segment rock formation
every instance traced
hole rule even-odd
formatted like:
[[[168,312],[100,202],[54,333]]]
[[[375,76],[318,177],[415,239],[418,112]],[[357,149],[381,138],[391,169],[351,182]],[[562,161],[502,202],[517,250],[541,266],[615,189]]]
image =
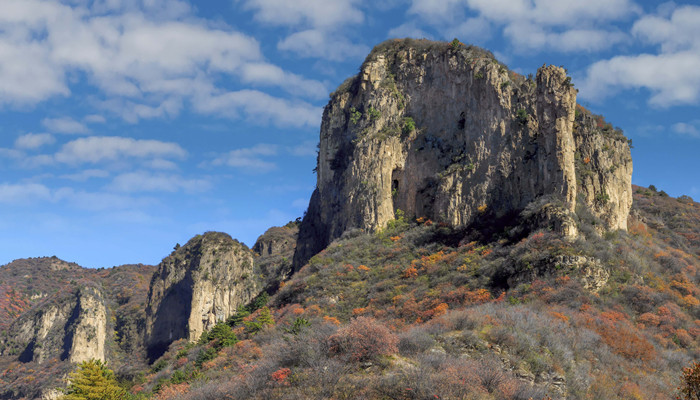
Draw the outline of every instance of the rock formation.
[[[606,229],[626,229],[626,219],[631,203],[631,161],[626,141],[609,139],[583,116],[576,125],[576,91],[564,68],[543,65],[534,78],[525,78],[510,71],[488,52],[471,46],[406,39],[388,41],[376,47],[364,62],[358,75],[348,80],[333,94],[323,113],[317,169],[317,184],[301,226],[294,263],[298,269],[312,256],[351,227],[369,231],[383,228],[399,208],[410,217],[425,217],[460,227],[467,227],[478,219],[501,220],[517,215],[531,203],[544,197],[552,200],[542,220],[566,236],[575,236],[577,231],[573,215],[578,201],[584,202],[603,222]]]
[[[33,361],[39,363],[59,355],[61,359],[76,363],[92,359],[105,360],[105,340],[107,336],[107,310],[102,293],[97,287],[84,286],[66,296],[56,296],[34,312],[26,314],[17,320],[9,330],[10,334],[2,344],[2,355],[19,354],[18,361],[25,362]]]
[[[203,332],[234,314],[239,306],[247,304],[260,292],[261,285],[254,273],[254,253],[245,246],[224,233],[209,232],[194,237],[185,245],[177,249],[160,263],[150,285],[147,308],[146,341],[149,359],[154,360],[163,354],[169,344],[178,339],[185,338],[191,341],[198,340]]]
[[[257,255],[255,262],[256,275],[261,276],[265,282],[264,284],[265,288],[272,290],[278,286],[280,282],[288,278],[292,272],[292,262],[296,246],[299,228],[298,223],[292,222],[282,227],[272,227],[259,237],[252,249]]]

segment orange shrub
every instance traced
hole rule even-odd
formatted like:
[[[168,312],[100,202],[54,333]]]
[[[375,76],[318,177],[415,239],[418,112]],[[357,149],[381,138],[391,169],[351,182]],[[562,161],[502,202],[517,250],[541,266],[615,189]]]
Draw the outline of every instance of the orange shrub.
[[[323,318],[325,322],[330,323],[336,325],[340,325],[340,321],[337,318],[325,315]]]
[[[363,271],[367,272],[365,271],[370,271],[370,268],[364,265],[360,265],[356,268],[359,268],[357,269]]]
[[[557,319],[558,319],[564,322],[568,322],[569,320],[569,318],[565,315],[561,313],[552,311],[554,312],[550,312],[550,315]]]
[[[691,308],[700,305],[700,300],[699,300],[695,297],[691,295],[686,295],[688,296],[684,296],[681,300],[681,304],[686,307]]]
[[[446,303],[440,303],[440,304],[434,307],[431,311],[433,317],[444,315],[447,311],[449,307]]]
[[[640,315],[637,321],[645,326],[654,327],[659,325],[660,323],[660,318],[656,315],[652,313],[645,313],[641,315]]]
[[[189,391],[189,384],[185,383],[180,384],[163,386],[158,392],[154,399],[160,400],[164,400],[180,398]]]
[[[331,352],[342,357],[346,357],[351,361],[366,361],[374,359],[380,356],[392,354],[398,352],[398,337],[394,334],[385,326],[373,318],[367,317],[358,317],[345,326],[341,327],[336,334],[332,335],[329,339]]]
[[[491,299],[491,293],[486,289],[478,289],[475,291],[468,291],[465,299],[465,303],[470,304],[474,304],[485,303]]]
[[[276,383],[279,384],[286,386],[289,385],[288,378],[291,374],[291,370],[288,368],[281,368],[271,374],[271,380]]]
[[[403,277],[406,278],[412,278],[417,277],[418,273],[418,270],[414,267],[410,267],[405,270],[404,269]]]
[[[352,312],[354,316],[355,315],[361,315],[367,313],[367,308],[354,308]]]

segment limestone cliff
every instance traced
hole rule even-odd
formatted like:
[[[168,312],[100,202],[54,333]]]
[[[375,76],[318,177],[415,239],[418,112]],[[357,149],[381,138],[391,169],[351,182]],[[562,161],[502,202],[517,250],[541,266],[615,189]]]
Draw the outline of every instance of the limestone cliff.
[[[107,336],[107,310],[102,292],[97,287],[84,286],[68,295],[61,295],[51,298],[34,312],[28,313],[21,317],[10,327],[8,338],[2,341],[2,355],[18,354],[19,361],[40,363],[60,355],[60,359],[76,363],[91,359],[105,360],[105,340]]]
[[[263,278],[265,287],[271,291],[278,286],[280,282],[288,278],[292,272],[292,262],[296,246],[299,228],[298,223],[292,222],[282,227],[272,227],[259,237],[252,249],[256,254],[255,266],[256,274]]]
[[[574,128],[574,138],[576,146],[575,158],[576,162],[578,192],[583,201],[590,206],[596,215],[602,219],[605,226],[610,229],[627,229],[627,218],[633,202],[633,196],[631,184],[632,162],[628,140],[618,128],[614,128],[601,117],[592,114],[581,106],[577,106]]]
[[[193,238],[185,245],[177,249],[160,263],[150,285],[147,308],[146,337],[149,358],[153,360],[160,356],[174,340],[185,338],[192,341],[197,340],[204,331],[235,313],[238,307],[246,304],[259,293],[261,285],[254,275],[254,254],[247,247],[223,233],[210,232]]]
[[[581,122],[574,130],[576,115],[576,91],[563,67],[544,66],[537,71],[536,77],[527,79],[510,71],[485,51],[471,46],[405,39],[388,41],[376,47],[364,62],[358,75],[348,80],[333,94],[323,113],[317,169],[317,184],[301,227],[294,262],[296,268],[351,227],[370,231],[384,227],[400,208],[410,217],[425,217],[460,227],[468,226],[478,220],[501,220],[517,215],[530,204],[545,197],[552,200],[543,221],[566,236],[575,236],[577,232],[573,216],[577,201],[583,201],[604,223],[606,229],[624,229],[631,201],[629,148],[626,142],[599,138]],[[592,158],[586,165],[593,172],[577,181],[577,159]],[[606,144],[614,149],[615,156],[609,158],[604,149]],[[625,160],[621,168],[612,169],[612,164]]]

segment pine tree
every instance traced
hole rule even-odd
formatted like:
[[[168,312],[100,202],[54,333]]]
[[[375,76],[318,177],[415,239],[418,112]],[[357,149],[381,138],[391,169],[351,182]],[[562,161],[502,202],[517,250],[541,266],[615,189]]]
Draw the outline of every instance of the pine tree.
[[[80,363],[75,371],[70,374],[69,379],[69,385],[65,395],[60,399],[64,400],[124,400],[129,398],[128,394],[123,388],[119,387],[112,371],[108,369],[102,361],[94,359]]]
[[[263,307],[260,312],[260,315],[257,317],[257,321],[263,326],[273,326],[275,323],[270,310],[268,307]]]
[[[273,326],[275,323],[271,313],[268,307],[263,307],[260,311],[259,315],[252,321],[245,321],[244,324],[246,327],[249,334],[254,334],[262,330],[267,326]]]

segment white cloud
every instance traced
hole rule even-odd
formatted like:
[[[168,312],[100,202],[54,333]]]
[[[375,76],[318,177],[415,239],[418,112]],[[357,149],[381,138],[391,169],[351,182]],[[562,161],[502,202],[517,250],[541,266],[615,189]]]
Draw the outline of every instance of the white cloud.
[[[528,51],[554,48],[559,51],[565,52],[584,51],[591,52],[605,49],[625,39],[627,36],[610,27],[610,22],[617,21],[640,13],[641,9],[631,0],[592,0],[583,2],[579,0],[446,0],[437,2],[430,0],[413,0],[408,13],[431,26],[447,38],[458,37],[467,42],[471,42],[483,40],[490,36],[494,27],[502,28],[504,37],[508,38],[516,51]]]
[[[105,123],[107,119],[103,116],[98,114],[90,114],[92,115],[84,116],[83,120],[88,123]]]
[[[17,165],[23,168],[32,169],[54,164],[55,161],[52,155],[40,154],[41,155],[29,156],[24,156],[18,160]]]
[[[71,180],[79,182],[84,182],[90,179],[95,178],[105,178],[109,176],[109,172],[105,170],[95,169],[87,169],[74,174],[68,174],[60,176],[60,178]]]
[[[177,175],[158,174],[142,171],[119,174],[108,187],[111,190],[123,192],[176,192],[180,191],[193,192],[202,192],[211,189],[211,182],[204,179],[187,179]]]
[[[617,56],[610,59],[598,61],[589,67],[586,78],[581,87],[581,96],[594,101],[623,89],[647,89],[652,93],[648,103],[661,107],[683,104],[696,104],[700,99],[700,30],[698,22],[700,15],[700,6],[685,6],[676,8],[668,17],[660,16],[645,16],[635,23],[632,29],[633,34],[638,38],[660,47],[659,54],[643,54],[628,56]]]
[[[326,94],[323,84],[285,71],[265,61],[257,40],[220,23],[216,26],[211,22],[195,18],[187,2],[158,0],[92,1],[75,0],[68,4],[42,0],[4,0],[0,18],[0,105],[30,106],[55,96],[71,96],[72,85],[84,81],[100,90],[96,97],[102,106],[133,123],[144,118],[157,118],[177,115],[194,97],[226,91],[230,78],[239,79],[241,83],[280,87],[296,95],[318,98]],[[86,133],[87,128],[78,121],[55,128],[56,132]],[[323,6],[308,17],[319,23],[332,15],[333,6]],[[105,122],[98,117],[86,117],[85,122]],[[252,73],[248,64],[254,65],[258,70]]]
[[[334,61],[342,61],[351,58],[360,58],[365,56],[370,50],[367,46],[353,43],[341,35],[332,34],[318,29],[311,29],[295,33],[289,36],[278,43],[278,49],[293,52],[302,57],[313,57],[322,58]]]
[[[278,146],[269,144],[259,144],[250,148],[244,148],[233,150],[213,160],[210,165],[219,166],[223,165],[243,169],[252,172],[261,173],[268,172],[277,168],[275,163],[265,160],[264,157],[275,156],[278,152]]]
[[[323,98],[328,95],[328,91],[324,84],[318,81],[306,79],[298,75],[287,72],[276,66],[265,63],[249,63],[244,65],[241,70],[241,78],[243,82],[251,83],[266,86],[280,86],[292,94],[302,94],[309,97],[318,98]]]
[[[255,19],[262,22],[278,25],[295,26],[301,25],[324,28],[331,28],[347,24],[362,23],[365,15],[356,7],[362,0],[298,0],[294,1],[282,0],[244,0],[244,8],[255,11]]]
[[[55,202],[66,202],[79,209],[89,211],[105,211],[124,210],[140,208],[155,204],[155,200],[147,198],[140,198],[127,195],[99,192],[88,192],[67,187],[63,187],[54,191],[51,199]]]
[[[292,52],[302,57],[319,58],[334,61],[341,61],[354,58],[360,58],[365,56],[369,50],[367,46],[356,44],[350,41],[342,32],[345,26],[362,23],[364,19],[364,13],[358,8],[363,0],[299,0],[291,2],[287,0],[243,0],[243,8],[254,11],[254,18],[263,23],[293,27],[300,29],[278,42],[277,49]]]
[[[0,148],[0,157],[4,158],[15,159],[20,159],[24,157],[25,153],[22,151],[15,149]]]
[[[464,41],[472,43],[478,41],[488,39],[492,33],[492,28],[490,23],[484,17],[478,17],[474,18],[469,18],[455,26],[446,33],[448,37],[464,38]]]
[[[39,200],[46,200],[51,198],[51,191],[45,185],[33,183],[19,184],[12,184],[4,183],[0,185],[0,203],[11,204],[24,204],[33,202]]]
[[[581,97],[591,100],[597,100],[623,89],[648,89],[653,93],[649,100],[650,104],[662,107],[680,104],[694,104],[700,99],[700,53],[693,51],[687,51],[670,54],[644,54],[633,56],[617,56],[607,60],[598,61],[588,68],[586,78],[580,86]]]
[[[145,163],[144,165],[153,169],[162,170],[174,170],[179,168],[176,163],[172,161],[158,158]]]
[[[52,135],[44,133],[38,134],[29,133],[18,137],[15,141],[15,147],[21,149],[36,149],[45,145],[49,145],[55,143],[55,139]]]
[[[694,137],[700,138],[700,120],[697,120],[690,123],[686,123],[682,122],[677,123],[672,126],[673,131],[679,134]]]
[[[96,163],[108,161],[115,161],[127,158],[172,158],[181,159],[187,156],[187,152],[175,143],[152,140],[140,140],[123,137],[99,137],[95,136],[75,140],[64,144],[59,152],[55,155],[55,159],[60,162],[69,164]]]
[[[640,13],[642,9],[631,0],[588,0],[584,2],[579,0],[465,0],[466,4],[473,10],[493,21],[508,23],[523,21],[552,26],[578,26],[583,23],[601,22],[617,20],[632,15]]]
[[[432,36],[423,30],[419,28],[415,21],[411,21],[403,24],[390,30],[388,34],[388,38],[405,38],[407,37],[419,39],[425,38],[428,39],[432,39]]]
[[[411,6],[408,11],[408,13],[417,15],[431,22],[443,22],[452,19],[459,9],[463,7],[465,3],[464,0],[445,0],[441,1],[427,0],[413,0]]]
[[[300,157],[304,157],[315,156],[317,155],[317,141],[306,141],[294,146],[288,147],[288,152],[292,155]]]
[[[222,115],[235,118],[242,114],[250,121],[259,124],[267,124],[272,123],[280,127],[301,127],[305,126],[316,127],[320,124],[322,109],[301,101],[291,101],[282,99],[254,90],[243,90],[239,91],[205,96],[195,99],[194,106],[199,112]]]
[[[511,42],[519,51],[543,49],[557,50],[563,52],[582,52],[580,51],[592,52],[606,49],[625,40],[627,36],[620,32],[609,31],[600,29],[572,29],[559,32],[545,29],[540,25],[526,22],[522,23],[516,22],[509,25],[504,29],[504,33],[510,38]]]
[[[90,132],[88,128],[82,123],[77,121],[70,117],[62,117],[58,118],[46,118],[42,120],[42,125],[47,129],[52,132],[58,133],[73,134],[84,134]]]
[[[632,28],[632,33],[636,36],[650,43],[660,45],[662,52],[667,53],[682,51],[690,49],[700,49],[700,11],[700,7],[696,6],[683,6],[675,9],[669,17],[655,16],[646,16],[637,21]]]

